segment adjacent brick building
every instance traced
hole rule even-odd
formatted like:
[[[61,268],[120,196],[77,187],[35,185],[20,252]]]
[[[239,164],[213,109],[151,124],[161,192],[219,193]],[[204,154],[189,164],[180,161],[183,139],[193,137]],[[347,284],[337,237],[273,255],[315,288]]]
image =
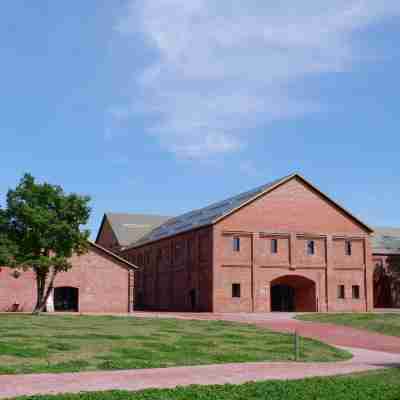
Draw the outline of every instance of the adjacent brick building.
[[[383,308],[400,307],[400,229],[392,228],[375,228],[372,240],[373,252],[374,276],[374,306],[378,308]]]
[[[97,234],[96,241],[101,246],[114,252],[118,252],[135,242],[158,226],[170,219],[172,217],[166,216],[137,214],[119,213],[105,213],[103,217]]]
[[[120,254],[141,268],[137,271],[135,281],[136,305],[146,309],[185,311],[189,310],[223,312],[313,311],[362,311],[371,310],[373,306],[373,270],[370,237],[372,230],[298,174],[293,174],[251,191],[168,220],[152,230],[130,245],[120,249]]]
[[[89,250],[86,254],[79,256],[73,256],[71,260],[73,266],[69,271],[60,273],[56,277],[54,285],[55,289],[48,302],[48,310],[90,312],[127,312],[132,309],[134,302],[134,280],[133,271],[136,267],[127,261],[96,244],[90,243]],[[13,270],[5,267],[0,267],[0,311],[32,311],[36,301],[36,285],[34,273],[30,270],[25,272]]]
[[[48,310],[91,312],[128,312],[134,308],[177,311],[243,312],[296,311],[368,311],[375,307],[400,307],[400,229],[372,229],[351,214],[298,174],[293,174],[255,189],[177,217],[135,214],[105,213],[95,243],[90,243],[90,251],[86,254],[72,259],[73,269],[57,276],[54,291],[48,303]],[[0,311],[14,310],[31,311],[37,298],[33,272],[16,272],[3,266],[0,270]]]

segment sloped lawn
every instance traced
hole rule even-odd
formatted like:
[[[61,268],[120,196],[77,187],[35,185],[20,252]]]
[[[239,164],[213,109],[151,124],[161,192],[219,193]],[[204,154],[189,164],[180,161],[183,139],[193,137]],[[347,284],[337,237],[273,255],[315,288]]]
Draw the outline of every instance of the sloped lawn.
[[[4,314],[0,316],[0,374],[40,373],[45,372],[70,372],[98,370],[152,368],[176,366],[239,362],[270,361],[284,361],[293,359],[293,335],[274,333],[254,326],[236,323],[213,321],[194,321],[167,319],[153,319],[128,317],[45,315],[39,316]],[[347,359],[352,356],[344,351],[316,341],[301,338],[301,361],[334,361]]]

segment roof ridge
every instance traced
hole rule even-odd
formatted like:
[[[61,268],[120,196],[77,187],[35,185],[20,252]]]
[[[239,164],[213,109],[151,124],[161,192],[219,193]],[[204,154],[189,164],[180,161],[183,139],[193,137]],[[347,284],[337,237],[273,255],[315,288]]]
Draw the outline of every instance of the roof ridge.
[[[127,247],[130,248],[177,234],[185,232],[193,229],[210,225],[217,222],[221,218],[227,215],[234,210],[253,200],[268,190],[300,174],[294,173],[277,179],[272,181],[221,200],[211,203],[204,207],[191,210],[172,218],[155,228],[138,240]],[[175,229],[172,228],[175,224]]]
[[[114,258],[120,262],[134,269],[138,269],[139,267],[136,265],[123,258],[111,251],[112,250],[107,249],[91,240],[88,240],[88,243],[92,246],[96,248]]]

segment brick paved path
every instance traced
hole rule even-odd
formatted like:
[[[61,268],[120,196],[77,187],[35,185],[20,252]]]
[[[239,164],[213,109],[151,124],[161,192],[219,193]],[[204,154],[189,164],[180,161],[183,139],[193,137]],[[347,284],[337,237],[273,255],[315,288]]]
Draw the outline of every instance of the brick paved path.
[[[326,324],[292,320],[286,321],[276,321],[256,323],[257,326],[263,327],[280,332],[292,332],[296,330],[302,336],[315,339],[336,346],[344,346],[400,354],[400,337],[396,337],[379,334],[380,333],[369,332],[348,327],[331,324]]]
[[[366,349],[394,353],[400,353],[400,337],[395,337],[353,328],[331,324],[327,324],[297,320],[293,319],[295,313],[270,313],[260,314],[256,313],[252,314],[238,313],[227,314],[197,313],[165,313],[143,312],[136,312],[132,315],[139,317],[175,318],[184,319],[211,320],[223,320],[236,322],[249,323],[276,331],[281,332],[293,332],[297,330],[300,335],[306,337],[313,338],[332,345]]]
[[[355,356],[351,360],[333,363],[310,363],[276,362],[230,364],[121,371],[106,371],[54,374],[8,375],[0,375],[0,398],[8,398],[23,395],[63,393],[74,393],[82,391],[109,390],[115,389],[128,390],[139,390],[147,388],[170,388],[178,385],[240,383],[251,381],[273,379],[297,379],[315,376],[327,376],[366,371],[393,366],[400,366],[400,338],[391,337],[346,327],[293,320],[293,314],[219,314],[161,313],[145,313],[135,312],[132,316],[143,317],[150,317],[207,320],[223,320],[254,324],[277,331],[290,332],[297,330],[302,336],[314,338],[349,350]]]
[[[246,363],[152,369],[116,371],[106,371],[75,373],[18,375],[0,375],[0,398],[7,398],[24,395],[66,393],[75,393],[83,391],[124,390],[139,390],[147,388],[171,388],[179,385],[184,386],[192,384],[220,384],[231,383],[238,384],[251,381],[274,379],[297,379],[316,376],[328,376],[380,369],[386,366],[400,365],[400,355],[357,349],[347,349],[355,355],[352,360],[334,363],[298,363],[288,362]]]

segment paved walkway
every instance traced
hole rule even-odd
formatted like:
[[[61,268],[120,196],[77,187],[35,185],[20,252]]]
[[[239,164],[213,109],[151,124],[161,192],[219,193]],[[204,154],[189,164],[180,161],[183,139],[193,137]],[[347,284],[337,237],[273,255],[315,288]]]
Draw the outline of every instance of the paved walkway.
[[[218,384],[233,383],[238,384],[250,381],[273,379],[297,379],[316,376],[328,376],[373,370],[393,366],[400,366],[400,338],[387,336],[346,327],[294,320],[294,314],[284,313],[252,314],[169,313],[136,312],[128,315],[139,317],[191,319],[202,320],[222,320],[253,324],[276,331],[291,332],[297,330],[300,335],[320,340],[349,350],[354,356],[351,360],[333,363],[268,362],[227,364],[171,368],[116,371],[104,371],[56,374],[0,375],[0,398],[8,398],[24,395],[64,393],[76,393],[81,391],[122,390],[139,390],[147,388],[171,388],[179,385],[183,386],[193,384]]]
[[[274,379],[296,379],[319,376],[328,376],[374,370],[390,366],[400,366],[400,355],[357,349],[345,348],[354,354],[354,358],[348,361],[333,363],[300,363],[288,362],[246,363],[151,369],[115,371],[106,371],[75,373],[18,375],[0,375],[0,398],[7,398],[25,395],[67,393],[76,393],[84,391],[122,390],[129,390],[134,391],[149,388],[170,388],[195,384],[224,384],[228,383],[237,384],[252,381]]]
[[[296,313],[255,313],[251,314],[239,313],[219,313],[166,313],[144,312],[136,312],[132,315],[139,317],[152,317],[205,320],[221,320],[253,324],[279,332],[292,332],[296,331],[302,336],[319,340],[332,345],[366,349],[384,352],[400,353],[400,337],[395,337],[353,328],[331,324],[302,321],[293,319]]]

